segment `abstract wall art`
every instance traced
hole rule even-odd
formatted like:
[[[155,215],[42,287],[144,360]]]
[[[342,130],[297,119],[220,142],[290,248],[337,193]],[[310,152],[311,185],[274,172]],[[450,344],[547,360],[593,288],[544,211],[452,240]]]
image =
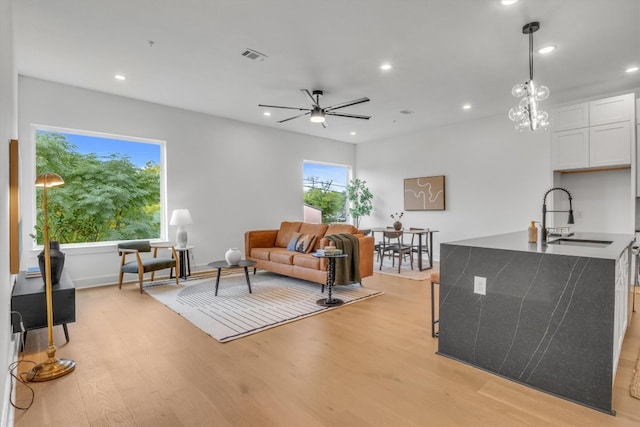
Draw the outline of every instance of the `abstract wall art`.
[[[404,180],[404,210],[408,211],[415,210],[445,210],[445,176],[433,176],[431,177],[409,178]]]

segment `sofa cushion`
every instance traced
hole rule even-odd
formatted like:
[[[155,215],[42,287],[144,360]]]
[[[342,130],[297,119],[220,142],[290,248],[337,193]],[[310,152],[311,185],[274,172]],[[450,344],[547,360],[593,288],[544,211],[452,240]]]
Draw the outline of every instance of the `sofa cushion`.
[[[277,247],[286,248],[288,245],[294,233],[298,232],[302,222],[291,222],[283,221],[277,234],[276,239],[275,246]]]
[[[317,237],[312,247],[311,251],[316,251],[319,247],[320,240],[325,234],[328,228],[328,224],[319,224],[303,223],[300,228],[300,233],[307,234],[311,234]]]
[[[269,261],[270,257],[270,253],[276,248],[252,248],[250,254],[251,258],[255,259],[259,259],[267,261]]]
[[[320,258],[317,258],[310,254],[296,254],[293,258],[293,265],[305,268],[315,269],[316,270],[320,270]]]
[[[297,247],[298,240],[302,234],[303,233],[297,232],[295,232],[289,242],[286,248],[287,250],[294,251],[296,250],[296,245]]]
[[[336,224],[330,224],[324,236],[347,233],[350,234],[354,234],[358,231],[356,227],[350,224],[336,223]]]
[[[320,224],[302,223],[301,228],[300,226],[299,232],[303,234],[308,234],[315,235],[319,237],[325,236],[324,235],[329,226],[328,224]]]
[[[313,249],[316,239],[316,235],[305,234],[301,234],[298,239],[295,247],[295,251],[303,253],[309,253]]]
[[[270,251],[270,261],[275,263],[291,265],[293,264],[293,256],[297,253],[293,251],[280,250],[275,251]]]

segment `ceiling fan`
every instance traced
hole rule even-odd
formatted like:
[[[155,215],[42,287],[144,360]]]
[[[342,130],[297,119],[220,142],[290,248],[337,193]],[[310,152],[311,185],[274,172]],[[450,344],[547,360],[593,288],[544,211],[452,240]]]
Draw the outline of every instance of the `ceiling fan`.
[[[312,108],[305,108],[291,107],[271,105],[259,104],[259,107],[275,108],[296,110],[301,111],[305,111],[305,113],[300,114],[278,121],[279,124],[299,117],[310,115],[310,121],[316,123],[321,123],[326,129],[325,116],[329,116],[327,115],[368,120],[371,116],[352,114],[337,112],[335,110],[370,101],[369,98],[366,97],[343,103],[334,105],[324,108],[321,107],[319,103],[320,98],[323,94],[323,90],[315,90],[311,93],[305,89],[301,89],[302,92],[306,93],[312,104]]]

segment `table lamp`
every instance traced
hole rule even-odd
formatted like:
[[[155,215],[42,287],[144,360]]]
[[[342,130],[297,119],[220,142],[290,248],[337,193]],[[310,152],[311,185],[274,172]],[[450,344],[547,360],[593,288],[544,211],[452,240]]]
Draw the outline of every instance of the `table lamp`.
[[[177,248],[185,248],[187,245],[187,232],[185,226],[193,223],[190,213],[188,209],[177,209],[172,212],[172,215],[170,221],[170,225],[177,225],[178,227],[176,236]]]
[[[52,296],[51,263],[49,243],[48,213],[47,210],[47,188],[59,186],[64,184],[64,180],[58,175],[54,173],[46,173],[37,177],[35,184],[36,187],[43,187],[43,206],[42,204],[44,225],[43,229],[44,237],[45,271],[45,284],[47,317],[48,337],[47,360],[37,365],[27,373],[28,380],[37,382],[46,381],[58,378],[67,374],[73,371],[75,367],[75,361],[67,359],[59,359],[55,358],[56,348],[53,341],[53,319]]]

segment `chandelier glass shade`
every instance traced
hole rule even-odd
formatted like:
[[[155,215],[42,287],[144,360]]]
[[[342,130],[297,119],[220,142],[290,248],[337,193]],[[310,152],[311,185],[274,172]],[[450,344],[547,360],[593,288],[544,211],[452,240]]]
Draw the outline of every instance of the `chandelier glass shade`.
[[[550,123],[548,113],[539,108],[538,102],[547,99],[550,93],[548,87],[534,83],[533,74],[533,33],[540,28],[539,22],[532,22],[525,25],[522,30],[523,34],[529,34],[529,80],[523,83],[519,83],[513,86],[512,91],[512,95],[518,98],[522,98],[518,105],[510,110],[508,114],[509,119],[515,123],[515,129],[521,132],[525,129],[528,128],[534,131],[538,129],[546,129]]]

